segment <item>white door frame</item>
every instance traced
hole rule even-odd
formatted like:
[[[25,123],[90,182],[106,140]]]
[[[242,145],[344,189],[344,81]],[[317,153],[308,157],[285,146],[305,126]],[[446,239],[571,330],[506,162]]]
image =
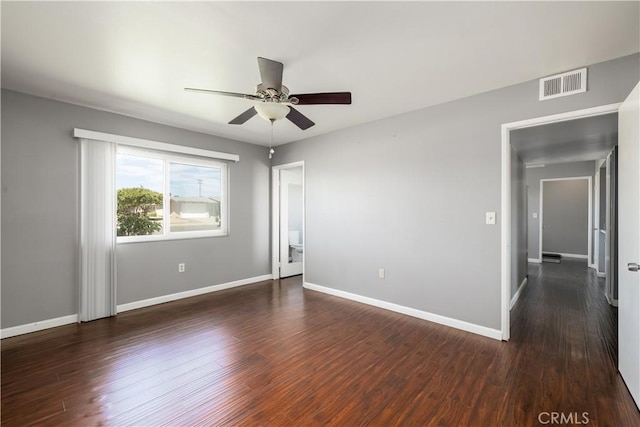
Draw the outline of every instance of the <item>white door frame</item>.
[[[510,337],[510,318],[511,282],[511,250],[510,246],[511,232],[511,174],[510,131],[517,129],[590,117],[613,113],[617,112],[621,103],[615,103],[601,106],[530,119],[502,124],[501,129],[501,185],[501,215],[502,219],[501,244],[502,275],[501,280],[501,325],[502,339],[508,341]]]
[[[592,195],[593,190],[592,183],[592,177],[588,176],[582,176],[578,177],[568,177],[558,178],[540,179],[539,206],[539,248],[538,259],[542,262],[543,229],[544,209],[543,198],[544,182],[556,181],[579,180],[587,180],[588,184],[588,226],[587,230],[588,242],[588,252],[587,256],[588,264],[590,263],[592,252],[592,239],[593,231],[592,208],[593,210]],[[574,254],[560,254],[569,257]]]
[[[599,277],[601,277],[601,273],[599,269],[599,249],[601,237],[600,221],[600,217],[603,213],[600,212],[600,191],[601,193],[600,179],[601,169],[606,162],[606,158],[596,162],[593,187],[594,191],[594,208],[593,231],[594,239],[592,240],[593,248],[592,259],[593,263],[589,266],[594,269]]]
[[[306,207],[305,187],[305,168],[304,161],[299,161],[272,167],[272,256],[272,278],[275,280],[280,278],[280,185],[280,171],[282,170],[302,167],[302,197],[303,201],[302,214],[302,232],[303,236],[302,243],[303,250],[302,254],[303,260],[302,272],[303,276],[303,283],[304,283],[306,260],[306,215],[305,211]]]

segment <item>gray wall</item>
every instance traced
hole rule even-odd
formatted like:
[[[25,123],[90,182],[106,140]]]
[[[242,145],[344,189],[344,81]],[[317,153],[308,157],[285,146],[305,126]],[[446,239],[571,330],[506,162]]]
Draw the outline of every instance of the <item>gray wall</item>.
[[[531,81],[425,109],[281,146],[276,152],[274,164],[305,160],[306,182],[306,280],[311,283],[402,305],[500,330],[501,296],[500,215],[495,226],[485,225],[485,211],[501,211],[501,124],[536,117],[622,101],[637,83],[640,67],[638,54],[589,67],[589,92],[542,102],[538,102],[538,81]],[[378,268],[386,268],[386,279],[377,279]],[[358,94],[354,92],[354,108],[358,102]]]
[[[584,255],[588,255],[588,235],[591,231],[588,222],[589,208],[589,196],[590,188],[586,179],[572,179],[560,181],[543,181],[543,216],[543,239],[542,246],[544,252]]]
[[[539,255],[539,237],[540,179],[547,179],[586,176],[595,177],[595,161],[578,162],[553,164],[548,164],[544,167],[538,168],[530,168],[526,169],[526,181],[529,188],[528,197],[528,252],[530,258],[537,259]],[[533,213],[538,214],[538,218],[533,218]]]
[[[525,176],[525,166],[522,160],[518,156],[515,150],[511,147],[511,296],[513,296],[524,279],[527,275],[528,264],[527,247],[527,190]]]
[[[230,164],[230,235],[225,237],[124,244],[118,245],[118,304],[126,303],[270,273],[269,176],[270,165],[265,148],[91,109],[3,90],[2,95],[2,324],[4,328],[77,313],[78,265],[78,194],[79,144],[72,136],[73,127],[239,154],[240,162]],[[177,273],[177,262],[186,262],[186,273]]]

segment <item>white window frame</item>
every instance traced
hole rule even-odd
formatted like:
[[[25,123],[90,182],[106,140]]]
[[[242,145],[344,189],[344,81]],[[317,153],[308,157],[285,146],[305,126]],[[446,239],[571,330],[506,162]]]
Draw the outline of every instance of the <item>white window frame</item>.
[[[204,166],[211,165],[222,168],[221,185],[222,192],[221,197],[221,229],[217,230],[193,232],[177,232],[165,234],[163,229],[163,235],[124,236],[117,237],[117,243],[142,242],[224,236],[229,235],[230,225],[229,214],[230,210],[229,201],[229,165],[225,162],[240,162],[240,156],[236,154],[216,151],[138,138],[130,137],[78,128],[74,128],[73,136],[77,138],[109,142],[117,145],[120,150],[128,149],[144,151],[169,156],[179,162],[183,159],[190,164],[198,165],[195,161],[204,162]],[[114,199],[117,199],[117,193],[114,193]],[[165,192],[169,185],[165,184]]]
[[[117,145],[117,154],[125,154],[156,159],[164,161],[163,207],[163,234],[130,236],[117,236],[117,244],[199,238],[229,236],[229,220],[228,215],[229,209],[228,198],[229,186],[228,167],[227,163],[208,158],[196,157],[169,152],[145,149],[123,145]],[[220,230],[183,231],[177,232],[170,232],[170,172],[169,163],[176,163],[221,169],[220,220]],[[117,192],[114,196],[117,206]]]

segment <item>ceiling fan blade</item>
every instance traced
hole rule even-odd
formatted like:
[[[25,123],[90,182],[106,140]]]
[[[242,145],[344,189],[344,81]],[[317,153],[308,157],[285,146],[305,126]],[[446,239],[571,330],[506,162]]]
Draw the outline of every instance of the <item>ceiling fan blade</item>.
[[[334,93],[316,93],[306,94],[292,95],[289,97],[296,97],[299,101],[297,105],[327,104],[351,104],[351,92],[336,92]]]
[[[229,122],[229,124],[239,125],[243,124],[257,114],[256,108],[252,107],[247,110]]]
[[[233,97],[242,98],[252,100],[259,100],[261,99],[253,95],[229,92],[220,91],[204,89],[192,88],[185,88],[184,91],[194,92],[214,94],[219,95]]]
[[[262,83],[265,89],[274,89],[280,92],[282,87],[283,65],[282,63],[268,59],[260,57],[258,57],[258,61]]]
[[[297,110],[290,106],[289,107],[290,111],[286,117],[288,119],[301,129],[305,130],[315,125],[316,124]]]

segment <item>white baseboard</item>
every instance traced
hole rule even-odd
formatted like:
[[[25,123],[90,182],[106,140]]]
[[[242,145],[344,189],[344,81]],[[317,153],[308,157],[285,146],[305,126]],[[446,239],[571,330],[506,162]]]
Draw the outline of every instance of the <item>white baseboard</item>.
[[[528,278],[526,277],[525,277],[513,296],[510,303],[510,310],[513,308],[519,298],[522,291],[528,282]]]
[[[272,279],[272,274],[268,274],[251,278],[215,285],[167,295],[123,304],[117,306],[117,312],[123,312],[155,305],[190,297],[237,287]]]
[[[117,306],[117,311],[122,312],[150,306],[180,299],[250,284],[272,279],[272,274],[259,276],[240,280],[206,287],[178,293],[143,300],[130,303],[122,304]],[[78,315],[74,314],[57,318],[40,321],[28,324],[5,328],[0,330],[0,338],[6,338],[29,333],[78,322]]]
[[[607,302],[611,305],[615,307],[618,307],[618,300],[616,299],[611,299],[608,294],[609,293],[605,292],[605,296],[607,300]]]
[[[528,262],[531,263],[541,263],[541,260],[537,258],[528,258]]]
[[[447,317],[412,308],[351,293],[306,282],[302,285],[307,289],[324,293],[338,297],[362,303],[403,314],[418,318],[436,323],[498,340],[502,340],[502,331]]]
[[[588,259],[588,255],[577,254],[563,253],[556,253],[561,256],[567,258],[584,259]]]
[[[2,339],[47,329],[70,324],[77,323],[78,319],[78,315],[74,314],[56,318],[44,320],[22,325],[6,328],[0,330],[0,338]]]
[[[597,277],[602,278],[606,278],[606,273],[604,272],[597,272],[596,275],[597,273]]]

